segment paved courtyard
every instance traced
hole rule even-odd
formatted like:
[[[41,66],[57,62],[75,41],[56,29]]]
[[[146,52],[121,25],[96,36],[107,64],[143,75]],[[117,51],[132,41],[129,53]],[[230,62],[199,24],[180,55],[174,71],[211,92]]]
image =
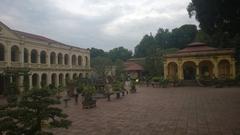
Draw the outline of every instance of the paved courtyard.
[[[54,132],[58,135],[240,135],[240,88],[217,88],[190,87],[168,88],[163,89],[161,88],[149,88],[143,87],[138,89],[137,94],[130,94],[118,100],[113,97],[111,102],[106,101],[106,99],[100,99],[97,103],[97,108],[84,110],[81,108],[81,104],[77,105],[70,103],[68,108],[61,106],[68,115],[69,113],[69,119],[73,121],[72,126],[68,129],[54,129]]]

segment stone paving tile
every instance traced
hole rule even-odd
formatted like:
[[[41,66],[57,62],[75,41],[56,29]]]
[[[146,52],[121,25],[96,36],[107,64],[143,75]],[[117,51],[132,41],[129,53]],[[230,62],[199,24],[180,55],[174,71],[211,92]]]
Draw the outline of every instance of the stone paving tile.
[[[164,88],[139,87],[137,94],[130,94],[118,100],[113,95],[111,103],[104,99],[97,100],[97,107],[93,109],[82,110],[80,102],[78,105],[74,105],[73,100],[69,103],[69,107],[65,108],[63,104],[58,107],[62,108],[69,116],[69,119],[73,122],[71,127],[68,129],[52,129],[56,135],[240,135],[240,88],[222,88],[220,89],[214,88],[192,87]]]

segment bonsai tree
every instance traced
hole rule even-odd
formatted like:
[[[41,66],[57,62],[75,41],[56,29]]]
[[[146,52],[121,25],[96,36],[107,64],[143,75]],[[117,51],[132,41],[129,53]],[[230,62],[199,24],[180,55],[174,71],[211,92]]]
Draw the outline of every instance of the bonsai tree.
[[[132,79],[130,83],[131,88],[130,91],[131,93],[135,93],[136,91],[136,83],[134,79]]]
[[[120,98],[120,93],[122,89],[120,88],[122,88],[121,83],[120,81],[116,81],[114,82],[112,88],[113,86],[113,91],[117,92],[116,93],[116,98]]]
[[[52,97],[48,89],[46,88],[42,88],[44,89],[33,89],[24,93],[23,94],[23,95],[18,102],[17,100],[10,102],[8,102],[8,104],[0,107],[0,134],[5,134],[18,135],[22,134],[27,135],[33,135],[40,134],[38,135],[47,134],[51,134],[53,133],[49,132],[44,131],[43,127],[43,123],[47,124],[48,125],[53,128],[68,128],[71,124],[70,120],[66,120],[67,115],[62,112],[62,110],[56,107],[52,106],[60,103],[60,102]]]
[[[96,91],[95,87],[89,84],[86,84],[83,89],[82,94],[82,95],[84,98],[82,102],[83,108],[91,108],[96,106],[96,100],[93,99],[93,95],[97,92]]]

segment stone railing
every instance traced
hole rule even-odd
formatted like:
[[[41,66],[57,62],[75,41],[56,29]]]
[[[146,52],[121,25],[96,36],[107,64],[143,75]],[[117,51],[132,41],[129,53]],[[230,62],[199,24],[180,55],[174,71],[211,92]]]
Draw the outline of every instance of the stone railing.
[[[7,66],[7,62],[3,61],[0,61],[0,67],[6,67]]]

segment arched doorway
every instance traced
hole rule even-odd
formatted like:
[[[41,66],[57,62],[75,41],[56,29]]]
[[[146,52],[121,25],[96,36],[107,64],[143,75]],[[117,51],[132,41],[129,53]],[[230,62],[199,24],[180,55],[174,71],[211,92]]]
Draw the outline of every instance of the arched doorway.
[[[47,86],[47,74],[43,73],[45,74],[42,74],[41,79],[41,87],[43,87]]]
[[[81,67],[82,63],[82,56],[78,56],[78,65],[80,65]]]
[[[214,66],[211,61],[207,60],[203,60],[205,61],[201,61],[199,64],[199,75],[201,76],[198,76],[202,79],[211,79],[213,76],[213,68]]]
[[[68,54],[65,54],[64,57],[64,64],[67,65],[69,64],[69,58]]]
[[[183,68],[184,80],[195,80],[196,76],[196,67],[195,63],[191,61],[188,61],[183,64]]]
[[[177,75],[178,71],[177,64],[174,62],[170,62],[168,65],[168,79],[177,79]]]
[[[0,95],[2,95],[5,89],[5,79],[4,75],[0,74]]]
[[[11,60],[12,62],[16,62],[19,61],[20,56],[20,52],[18,47],[17,46],[13,46],[12,48],[11,46]]]
[[[72,55],[72,65],[76,65],[76,55]]]
[[[42,64],[46,64],[46,52],[45,51],[41,51],[40,56],[40,63]]]
[[[40,87],[38,86],[39,78],[38,73],[37,75],[36,73],[32,75],[32,87]]]
[[[59,85],[63,86],[63,74],[59,74]]]
[[[218,65],[218,73],[219,77],[223,79],[226,79],[230,78],[230,64],[228,60],[221,60]]]
[[[53,75],[52,73],[51,80],[51,84],[56,87],[57,77],[58,76],[54,73]]]
[[[83,78],[83,74],[81,73],[79,73],[79,79]]]
[[[56,53],[55,52],[51,52],[50,57],[50,64],[56,64]]]
[[[4,61],[5,59],[5,50],[3,45],[1,43],[0,46],[0,61]]]
[[[68,82],[70,79],[70,77],[68,73],[65,75],[65,83],[68,84]]]
[[[76,80],[77,78],[77,73],[74,73],[73,76],[73,80]]]
[[[89,65],[89,61],[87,56],[85,56],[85,66],[88,66]]]
[[[34,49],[31,51],[31,63],[37,63],[37,59],[38,55],[37,51]]]
[[[63,64],[63,56],[60,52],[58,55],[58,64],[61,64],[59,65]]]

